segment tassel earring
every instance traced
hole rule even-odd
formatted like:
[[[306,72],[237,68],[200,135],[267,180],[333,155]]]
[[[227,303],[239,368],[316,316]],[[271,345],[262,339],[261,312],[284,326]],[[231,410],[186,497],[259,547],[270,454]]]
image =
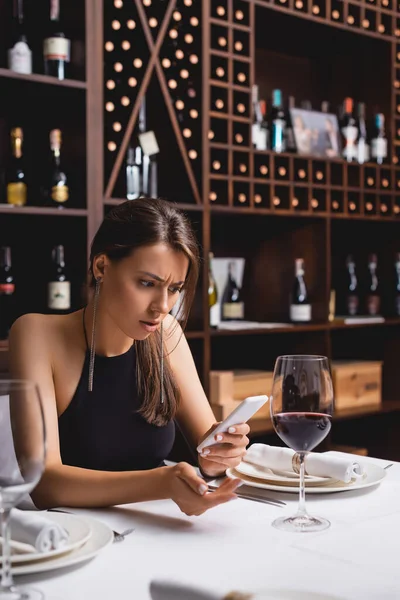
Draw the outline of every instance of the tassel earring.
[[[160,382],[161,390],[160,394],[161,398],[161,404],[165,403],[164,402],[164,355],[163,334],[163,322],[161,322],[160,327]]]
[[[92,327],[91,340],[90,353],[89,368],[88,391],[91,392],[93,391],[94,363],[95,359],[95,344],[96,324],[96,320],[98,303],[100,290],[101,279],[97,277],[96,282],[93,309],[93,314]]]

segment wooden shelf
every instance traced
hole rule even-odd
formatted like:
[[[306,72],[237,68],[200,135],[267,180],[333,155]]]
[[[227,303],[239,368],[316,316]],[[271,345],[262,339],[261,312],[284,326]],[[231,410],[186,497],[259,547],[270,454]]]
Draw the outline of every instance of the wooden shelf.
[[[218,330],[210,329],[210,336],[216,337],[238,335],[260,335],[280,333],[293,333],[304,332],[323,331],[328,328],[327,324],[322,323],[320,324],[310,324],[290,326],[275,328],[254,328],[235,330],[224,329]]]
[[[396,400],[383,402],[381,405],[374,405],[350,408],[344,410],[336,411],[333,416],[333,422],[338,421],[361,418],[367,417],[379,414],[388,414],[398,412],[400,412],[400,400]],[[250,426],[251,426],[250,437],[274,432],[274,428],[270,419],[257,419],[251,421]]]
[[[87,87],[86,82],[82,81],[68,79],[60,80],[55,77],[45,75],[41,74],[20,74],[5,68],[0,68],[0,77],[5,78],[26,81],[34,83],[39,83],[46,84],[63,87],[68,87],[78,89],[86,89]]]
[[[370,327],[385,326],[400,326],[400,318],[387,318],[384,322],[376,323],[373,322],[369,323],[361,323],[347,324],[341,321],[332,322],[328,325],[329,329],[333,330],[340,329],[349,329]]]
[[[181,203],[175,202],[177,203],[171,203],[178,208],[184,211],[202,211],[204,207],[203,208],[203,204],[197,204]],[[103,201],[104,205],[116,206],[128,200],[122,198],[104,198]],[[134,200],[131,201],[134,202]]]
[[[198,331],[192,330],[194,331],[186,330],[184,333],[186,338],[189,339],[204,339],[205,335],[204,331]]]
[[[34,206],[17,206],[6,204],[0,204],[0,213],[6,214],[33,215],[45,215],[61,217],[74,216],[85,217],[89,214],[87,209],[71,208],[44,207]]]

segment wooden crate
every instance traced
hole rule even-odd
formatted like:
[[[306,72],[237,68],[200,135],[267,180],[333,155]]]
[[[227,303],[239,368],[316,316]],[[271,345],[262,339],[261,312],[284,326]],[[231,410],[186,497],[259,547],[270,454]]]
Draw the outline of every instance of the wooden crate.
[[[335,397],[335,409],[337,410],[362,406],[379,405],[382,401],[381,389],[382,387],[382,361],[332,361],[332,374]]]
[[[249,396],[252,396],[265,394],[269,396],[272,390],[272,379],[273,373],[268,371],[244,370],[239,370],[235,371],[210,371],[210,404],[222,406],[230,403],[234,400],[242,400]]]

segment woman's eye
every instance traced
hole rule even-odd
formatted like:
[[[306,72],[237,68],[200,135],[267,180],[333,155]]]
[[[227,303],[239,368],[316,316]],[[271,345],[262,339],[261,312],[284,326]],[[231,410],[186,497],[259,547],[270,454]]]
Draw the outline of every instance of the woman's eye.
[[[144,286],[145,287],[153,287],[154,285],[154,283],[152,281],[140,280],[140,284]]]
[[[180,293],[182,292],[182,288],[178,287],[174,288],[170,288],[170,292],[175,294],[176,293]]]

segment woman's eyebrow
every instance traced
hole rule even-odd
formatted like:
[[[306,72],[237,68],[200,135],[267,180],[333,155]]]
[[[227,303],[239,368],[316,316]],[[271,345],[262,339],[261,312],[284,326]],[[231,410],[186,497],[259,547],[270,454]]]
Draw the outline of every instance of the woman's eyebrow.
[[[152,278],[160,282],[165,283],[165,280],[161,277],[155,274],[145,271],[139,271],[139,272]],[[170,285],[180,285],[184,284],[184,281],[180,281],[172,284]]]

